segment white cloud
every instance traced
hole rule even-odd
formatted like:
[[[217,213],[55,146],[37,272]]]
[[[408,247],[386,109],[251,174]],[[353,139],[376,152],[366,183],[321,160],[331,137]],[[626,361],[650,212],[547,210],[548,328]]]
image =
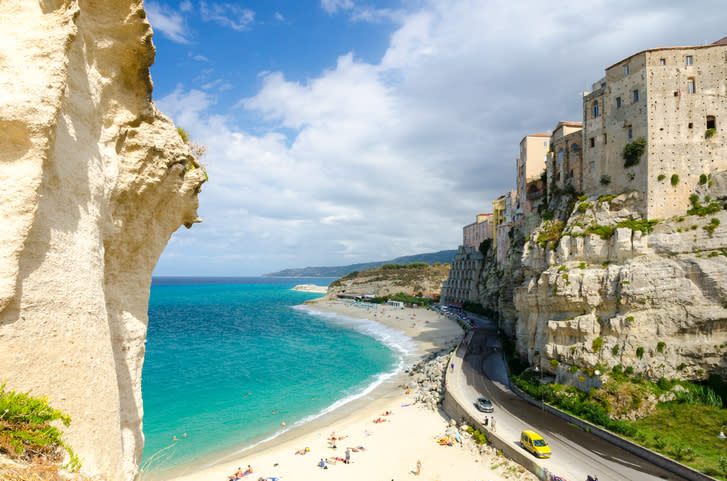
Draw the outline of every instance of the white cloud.
[[[145,8],[147,15],[154,31],[159,32],[166,37],[171,40],[178,43],[189,43],[187,36],[188,31],[186,28],[184,18],[178,13],[165,5],[161,5],[155,2],[145,2]]]
[[[204,62],[208,62],[209,60],[207,57],[200,54],[194,54],[190,53],[190,57],[197,61]]]
[[[290,80],[284,72],[262,72],[260,91],[224,112],[210,92],[180,87],[157,103],[193,136],[207,145],[210,180],[200,196],[200,213],[205,222],[173,239],[161,261],[159,273],[257,274],[287,267],[343,264],[391,258],[399,255],[455,248],[461,241],[461,228],[479,212],[491,210],[491,200],[513,187],[519,140],[528,133],[553,129],[559,120],[579,120],[582,113],[581,92],[603,75],[604,68],[640,50],[655,46],[693,44],[722,37],[723,27],[717,16],[687,25],[682,21],[689,7],[676,2],[644,5],[623,2],[573,3],[555,10],[540,2],[497,4],[475,0],[424,0],[420,9],[405,14],[379,62],[365,63],[350,53],[331,61],[330,68],[304,82]],[[259,131],[244,127],[235,119],[241,108],[247,126],[251,118],[260,120]],[[203,246],[209,254],[203,261],[188,255],[190,246]],[[340,2],[323,2],[324,8],[343,8]],[[203,88],[213,91],[221,83],[211,82]]]
[[[212,21],[226,27],[239,31],[247,30],[254,19],[255,14],[252,10],[244,8],[234,4],[226,3],[208,3],[203,1],[199,3],[201,16],[204,21]]]
[[[284,22],[285,20],[284,16],[279,12],[276,11],[274,14],[274,19],[280,22]]]
[[[181,11],[186,12],[192,11],[193,7],[193,3],[189,0],[185,0],[181,2],[179,7]]]
[[[335,13],[339,9],[343,10],[347,10],[353,8],[354,4],[352,0],[321,0],[321,6],[326,12],[331,13]]]

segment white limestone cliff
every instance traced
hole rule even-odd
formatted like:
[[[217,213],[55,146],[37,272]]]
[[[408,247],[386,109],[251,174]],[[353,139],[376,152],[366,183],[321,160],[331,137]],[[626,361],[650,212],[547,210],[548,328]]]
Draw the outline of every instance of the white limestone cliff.
[[[566,382],[571,367],[594,370],[598,366],[609,369],[618,364],[652,379],[661,377],[703,380],[712,372],[727,377],[727,223],[727,212],[723,209],[708,215],[686,215],[659,221],[650,233],[637,227],[644,225],[634,208],[638,194],[632,193],[601,201],[593,198],[578,203],[566,217],[562,236],[556,242],[542,243],[545,222],[533,231],[515,231],[514,237],[522,236],[506,262],[499,266],[491,259],[480,280],[478,297],[483,304],[499,312],[503,329],[515,337],[518,352],[529,361]],[[585,229],[611,225],[614,234],[605,239]],[[724,201],[725,196],[713,189],[711,199]],[[722,178],[715,175],[715,184]]]
[[[141,381],[151,272],[171,235],[179,226],[197,223],[197,195],[206,176],[170,121],[158,111],[151,100],[152,85],[149,70],[155,55],[152,33],[140,0],[43,0],[0,2],[0,203],[3,212],[0,233],[0,381],[14,389],[48,396],[52,406],[70,413],[73,421],[64,436],[82,460],[84,472],[113,480],[135,479],[143,447]]]

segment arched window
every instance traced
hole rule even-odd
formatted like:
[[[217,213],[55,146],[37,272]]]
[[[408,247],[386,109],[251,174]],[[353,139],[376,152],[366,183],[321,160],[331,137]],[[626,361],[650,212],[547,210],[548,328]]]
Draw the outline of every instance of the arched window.
[[[564,154],[564,150],[563,149],[559,149],[558,154],[558,162],[559,164],[562,163],[563,158]]]
[[[593,106],[593,118],[597,118],[599,115],[599,108],[598,101],[594,101]]]
[[[572,144],[571,148],[572,152],[577,152],[579,148],[578,144],[574,144],[576,143]]]

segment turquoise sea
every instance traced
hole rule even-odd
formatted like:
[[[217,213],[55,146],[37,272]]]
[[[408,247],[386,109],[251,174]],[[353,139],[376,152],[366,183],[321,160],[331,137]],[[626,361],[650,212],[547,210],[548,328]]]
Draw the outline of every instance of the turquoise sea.
[[[149,307],[149,324],[142,380],[145,444],[142,467],[146,474],[156,474],[185,463],[209,464],[309,422],[367,393],[399,369],[413,350],[412,340],[375,322],[313,312],[300,304],[321,295],[291,290],[294,285],[308,283],[326,285],[334,279],[226,278],[153,278]]]

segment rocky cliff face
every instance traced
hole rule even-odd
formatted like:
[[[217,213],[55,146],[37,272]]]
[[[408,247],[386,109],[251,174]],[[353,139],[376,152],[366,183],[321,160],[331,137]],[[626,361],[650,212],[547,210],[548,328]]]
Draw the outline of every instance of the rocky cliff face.
[[[155,53],[141,0],[42,0],[31,2],[0,2],[0,60],[0,140],[2,227],[0,234],[0,380],[11,388],[49,396],[52,406],[69,412],[73,420],[65,436],[81,458],[85,472],[114,480],[131,480],[136,476],[143,445],[140,379],[147,322],[147,306],[152,271],[171,234],[180,226],[197,222],[197,195],[205,176],[170,120],[158,112],[151,100],[152,81],[148,72]]]
[[[641,219],[632,208],[638,200],[636,193],[598,200],[593,198],[571,204],[561,217],[540,224],[533,231],[524,225],[514,231],[515,242],[506,262],[498,267],[491,257],[480,283],[479,297],[483,304],[501,313],[501,326],[517,339],[517,350],[532,363],[563,378],[567,377],[570,367],[607,369],[617,364],[653,379],[663,376],[690,379],[703,379],[712,372],[727,377],[727,228],[727,213],[720,207],[708,215],[687,215],[650,223]]]

